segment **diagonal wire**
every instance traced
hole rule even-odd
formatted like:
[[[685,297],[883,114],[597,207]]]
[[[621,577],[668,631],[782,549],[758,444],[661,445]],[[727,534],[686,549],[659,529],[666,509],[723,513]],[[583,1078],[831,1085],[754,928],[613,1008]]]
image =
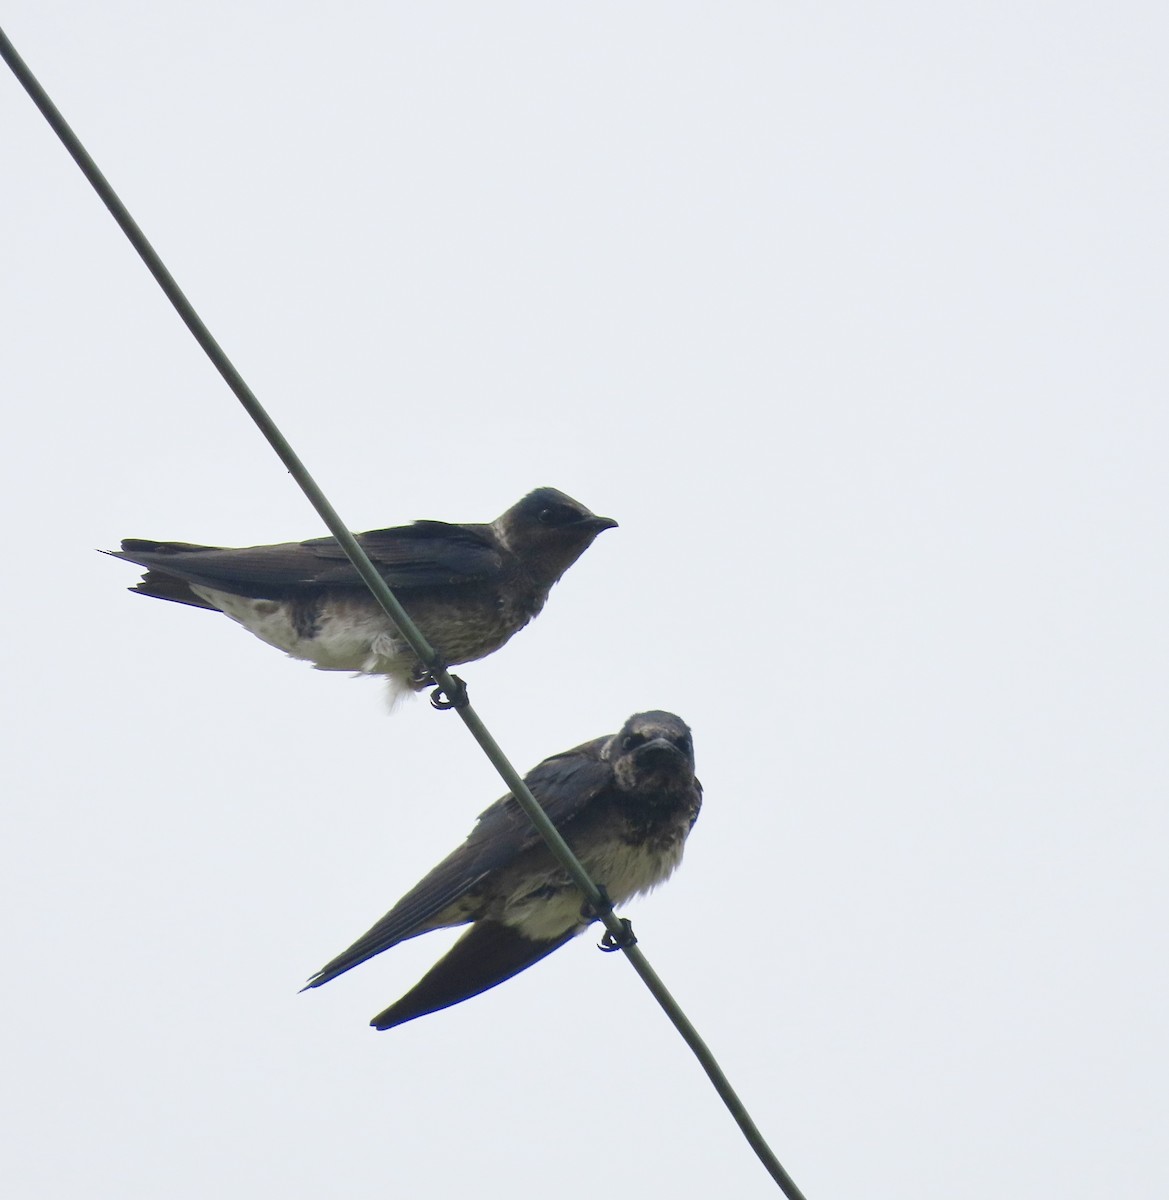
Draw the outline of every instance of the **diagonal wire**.
[[[370,590],[448,698],[463,697],[453,706],[514,796],[697,1058],[760,1161],[789,1200],[806,1199],[770,1148],[705,1043],[636,944],[628,941],[627,929],[600,888],[592,880],[465,697],[465,692],[416,626],[260,402],[210,332],[119,197],[1,28],[0,53],[119,225],[179,315],[343,549]]]

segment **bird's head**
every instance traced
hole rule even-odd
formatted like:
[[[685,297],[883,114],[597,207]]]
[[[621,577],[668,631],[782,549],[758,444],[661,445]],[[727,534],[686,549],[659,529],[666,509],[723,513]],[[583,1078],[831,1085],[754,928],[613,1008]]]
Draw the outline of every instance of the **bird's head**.
[[[578,502],[554,488],[542,487],[530,493],[499,517],[493,524],[496,534],[509,550],[518,556],[533,577],[551,586],[579,557],[602,531],[617,527],[617,522],[610,518],[597,516]]]
[[[609,742],[603,755],[610,761],[618,787],[625,792],[648,791],[675,791],[692,786],[694,779],[694,751],[690,728],[677,715],[663,711],[652,711],[633,715]]]

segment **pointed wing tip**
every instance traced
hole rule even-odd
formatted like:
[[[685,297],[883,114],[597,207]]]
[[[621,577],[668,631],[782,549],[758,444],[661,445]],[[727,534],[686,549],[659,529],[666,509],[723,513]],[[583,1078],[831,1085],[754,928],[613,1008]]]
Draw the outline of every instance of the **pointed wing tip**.
[[[530,939],[515,928],[491,921],[483,921],[472,926],[414,987],[371,1020],[371,1026],[380,1031],[392,1028],[417,1018],[446,1009],[481,994],[527,969],[572,939],[580,930],[575,926],[558,937],[540,940]]]
[[[317,988],[333,980],[356,964],[351,963],[346,966],[336,970],[329,971],[330,964],[309,976],[300,992]]]

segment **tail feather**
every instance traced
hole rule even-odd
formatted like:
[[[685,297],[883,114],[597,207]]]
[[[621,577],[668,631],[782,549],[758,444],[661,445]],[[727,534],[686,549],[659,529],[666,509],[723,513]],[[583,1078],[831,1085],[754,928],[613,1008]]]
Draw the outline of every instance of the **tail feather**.
[[[147,539],[127,538],[120,541],[120,552],[109,552],[119,557],[123,557],[131,561],[138,561],[132,556],[141,554],[160,555],[180,555],[198,551],[216,551],[224,548],[201,544],[172,541],[159,541]]]
[[[194,544],[175,542],[160,542],[144,539],[123,539],[120,551],[103,551],[111,556],[147,568],[141,580],[129,590],[143,595],[215,611],[215,606],[204,600],[193,592],[188,582],[154,566],[154,559],[171,555],[178,556],[191,551],[212,550],[217,548]]]
[[[198,596],[186,581],[157,570],[147,570],[139,582],[128,590],[151,597],[171,601],[218,612],[215,606]]]
[[[475,924],[456,942],[452,948],[410,991],[374,1018],[370,1024],[380,1030],[388,1029],[471,998],[501,983],[536,963],[569,941],[579,930],[576,926],[557,938],[546,940],[529,939],[511,927],[496,922],[482,921]]]

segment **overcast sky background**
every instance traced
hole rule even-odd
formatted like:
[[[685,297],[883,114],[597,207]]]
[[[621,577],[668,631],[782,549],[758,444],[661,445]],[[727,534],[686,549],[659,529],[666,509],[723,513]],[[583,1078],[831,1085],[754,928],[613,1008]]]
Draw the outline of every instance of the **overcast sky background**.
[[[500,653],[463,671],[481,714],[521,770],[653,706],[691,722],[707,801],[677,878],[628,910],[648,956],[707,1039],[778,1154],[810,1199],[1161,1196],[1167,1192],[1169,709],[1168,13],[1163,4],[343,4],[12,1],[2,22],[236,363],[355,530],[425,518],[489,520],[534,486],[551,483],[618,521],[555,588],[544,615]],[[0,85],[4,172],[0,478],[7,526],[3,896],[5,934],[3,1175],[11,1196],[189,1200],[211,1196],[764,1197],[776,1192],[679,1038],[626,964],[582,939],[490,995],[380,1035],[366,1023],[437,960],[450,936],[425,936],[305,996],[296,990],[457,843],[502,787],[456,718],[414,701],[387,717],[380,682],[314,673],[213,615],[128,596],[132,570],[93,551],[131,535],[243,545],[319,535],[324,530],[8,72]]]

